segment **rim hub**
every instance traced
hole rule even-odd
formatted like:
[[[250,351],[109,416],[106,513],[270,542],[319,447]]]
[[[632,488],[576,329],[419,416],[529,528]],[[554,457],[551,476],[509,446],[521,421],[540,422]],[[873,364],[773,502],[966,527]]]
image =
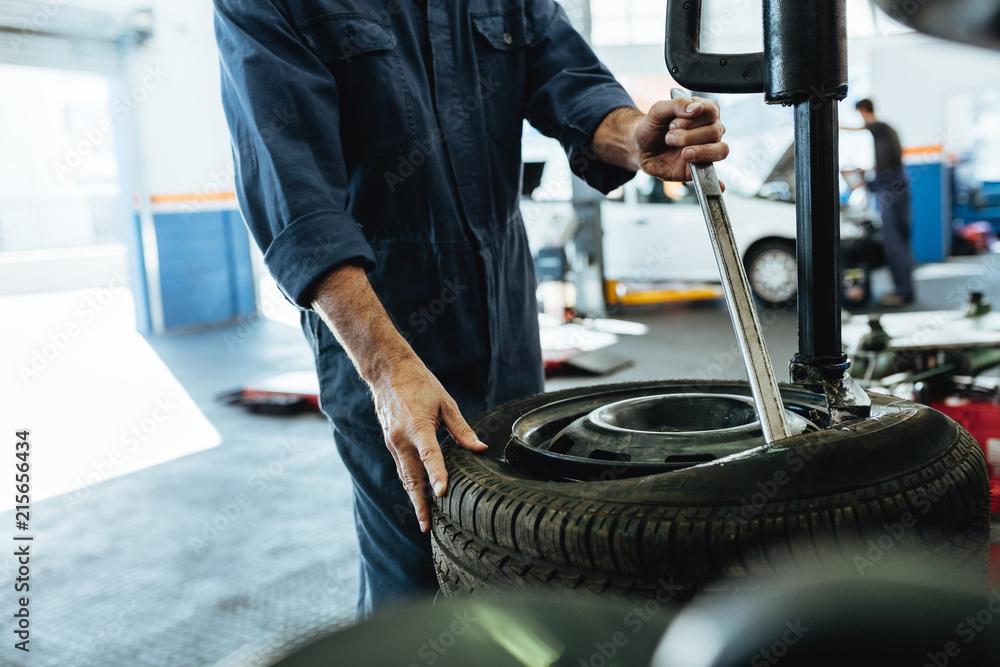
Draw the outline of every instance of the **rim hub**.
[[[689,392],[645,394],[640,390],[614,390],[551,403],[527,413],[514,422],[505,458],[533,476],[566,481],[601,481],[674,471],[732,455],[765,444],[762,430],[751,396],[725,392]],[[793,396],[786,396],[786,417],[793,435],[820,428],[824,403],[820,397],[793,391]]]

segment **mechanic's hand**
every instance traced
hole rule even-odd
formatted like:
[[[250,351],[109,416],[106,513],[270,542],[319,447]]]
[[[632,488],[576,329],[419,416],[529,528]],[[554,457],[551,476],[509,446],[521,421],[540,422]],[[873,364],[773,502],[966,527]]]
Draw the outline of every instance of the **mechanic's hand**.
[[[443,425],[460,446],[476,452],[483,452],[487,447],[478,438],[461,414],[457,405],[437,379],[414,354],[413,357],[390,365],[376,382],[371,384],[376,411],[385,435],[385,442],[395,461],[397,473],[411,500],[422,532],[427,532],[430,525],[430,506],[428,500],[428,479],[435,495],[439,497],[446,491],[448,478],[436,432]]]
[[[714,162],[724,159],[729,153],[729,146],[721,141],[725,129],[720,120],[720,111],[717,102],[698,97],[690,98],[679,98],[657,102],[635,128],[635,144],[638,150],[637,161],[643,172],[665,181],[690,181],[692,177],[689,162]]]

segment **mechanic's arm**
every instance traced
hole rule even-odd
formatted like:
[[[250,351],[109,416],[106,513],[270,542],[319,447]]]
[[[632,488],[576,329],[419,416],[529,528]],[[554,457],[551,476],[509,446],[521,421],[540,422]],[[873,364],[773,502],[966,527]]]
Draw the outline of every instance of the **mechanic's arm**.
[[[657,102],[647,115],[637,110],[633,101],[571,24],[563,8],[552,0],[526,0],[526,15],[531,40],[527,47],[527,88],[526,116],[529,122],[543,134],[558,139],[566,150],[572,171],[597,190],[606,193],[626,182],[640,169],[663,180],[691,180],[688,162],[722,160],[728,153],[728,148],[721,140],[724,129],[719,119],[719,108],[714,102],[703,99],[675,99]]]
[[[435,496],[441,496],[447,487],[447,473],[435,432],[443,425],[458,443],[474,452],[487,449],[462,416],[456,403],[399,333],[371,286],[362,267],[347,264],[331,271],[318,286],[312,306],[328,325],[349,355],[361,376],[370,387],[386,444],[394,459],[398,475],[409,495],[422,531],[427,532],[430,520],[430,509],[426,498],[428,477]]]
[[[339,96],[335,79],[317,55],[305,46],[282,5],[273,1],[216,0],[216,34],[220,52],[223,103],[232,138],[238,199],[247,225],[264,254],[265,263],[283,292],[300,308],[314,308],[333,331],[369,385],[389,450],[424,531],[430,523],[427,478],[439,496],[448,482],[435,431],[443,424],[461,446],[478,451],[484,448],[459,413],[455,403],[403,339],[370,286],[365,272],[375,266],[375,256],[358,222],[347,211],[347,179],[340,139]]]

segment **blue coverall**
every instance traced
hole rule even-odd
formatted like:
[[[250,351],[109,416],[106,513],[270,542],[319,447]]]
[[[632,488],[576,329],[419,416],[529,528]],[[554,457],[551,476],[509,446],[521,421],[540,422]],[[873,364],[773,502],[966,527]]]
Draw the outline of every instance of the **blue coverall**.
[[[363,266],[376,293],[406,339],[455,400],[467,419],[492,406],[543,390],[533,266],[520,213],[522,120],[563,143],[574,172],[603,193],[630,179],[632,172],[598,161],[589,147],[597,127],[612,110],[634,104],[570,23],[563,9],[551,0],[216,0],[216,32],[222,60],[222,97],[232,137],[238,204],[279,288],[300,308],[303,328],[314,349],[321,386],[321,406],[331,421],[338,450],[353,478],[355,512],[361,559],[360,614],[437,587],[428,536],[421,533],[383,438],[369,392],[339,343],[308,304],[310,289],[329,271],[348,262]]]

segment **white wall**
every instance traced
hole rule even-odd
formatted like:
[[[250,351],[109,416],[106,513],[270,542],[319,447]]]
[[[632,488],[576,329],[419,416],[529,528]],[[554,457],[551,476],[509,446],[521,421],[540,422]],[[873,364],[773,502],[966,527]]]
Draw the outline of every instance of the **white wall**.
[[[153,9],[154,37],[134,52],[130,64],[131,83],[120,94],[136,120],[146,186],[152,195],[165,194],[204,193],[232,189],[230,144],[219,93],[219,66],[213,28],[213,5],[211,0],[70,0],[72,5],[125,13],[148,7]]]
[[[947,149],[961,142],[963,132],[971,128],[965,123],[958,122],[945,111],[955,93],[973,93],[983,89],[1000,87],[1000,54],[983,49],[952,44],[924,36],[911,35],[871,46],[868,58],[871,70],[871,94],[876,103],[876,114],[895,125],[905,146],[943,144]]]

